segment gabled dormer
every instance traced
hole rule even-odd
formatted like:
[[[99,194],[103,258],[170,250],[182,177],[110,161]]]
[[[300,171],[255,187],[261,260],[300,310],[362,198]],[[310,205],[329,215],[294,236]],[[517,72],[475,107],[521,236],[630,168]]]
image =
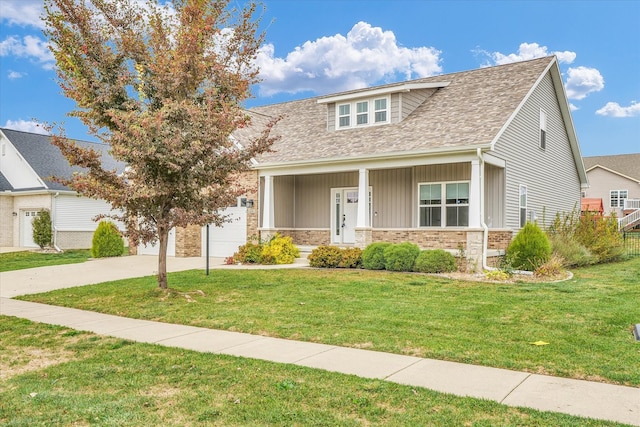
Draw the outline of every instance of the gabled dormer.
[[[327,104],[327,129],[330,131],[350,129],[399,123],[412,113],[415,109],[439,89],[448,86],[449,82],[413,82],[395,85],[355,91],[318,98],[318,104]]]

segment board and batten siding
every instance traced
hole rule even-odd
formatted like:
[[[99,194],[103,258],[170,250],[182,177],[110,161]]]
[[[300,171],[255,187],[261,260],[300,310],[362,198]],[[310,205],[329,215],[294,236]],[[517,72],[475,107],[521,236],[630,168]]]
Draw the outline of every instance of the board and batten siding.
[[[369,179],[369,183],[372,189],[372,209],[373,213],[372,222],[372,227],[377,228],[411,228],[413,208],[412,173],[412,168],[403,168],[401,169],[394,169],[376,170],[370,171]]]
[[[509,228],[519,229],[519,185],[527,185],[527,219],[533,210],[540,225],[542,223],[544,210],[544,219],[548,224],[555,216],[556,212],[571,212],[575,207],[579,209],[581,193],[580,181],[551,77],[547,73],[505,131],[495,145],[495,156],[506,160],[506,174],[505,178],[506,200],[504,225]],[[541,149],[539,144],[540,114],[541,108],[546,114],[546,149]]]
[[[486,225],[490,228],[504,228],[505,198],[505,170],[496,166],[485,164],[484,177],[484,189],[485,193],[484,206],[484,216]]]
[[[275,213],[274,224],[276,228],[290,228],[295,226],[295,219],[294,221],[295,209],[294,203],[295,197],[295,176],[275,176],[273,182],[274,200],[275,206],[274,211]]]

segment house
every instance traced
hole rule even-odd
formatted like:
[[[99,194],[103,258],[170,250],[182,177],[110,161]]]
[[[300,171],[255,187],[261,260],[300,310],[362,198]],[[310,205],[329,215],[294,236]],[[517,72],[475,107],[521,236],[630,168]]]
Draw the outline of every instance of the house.
[[[52,180],[53,176],[66,178],[79,169],[70,166],[58,148],[50,143],[50,138],[45,135],[0,128],[0,247],[37,247],[33,240],[32,221],[41,209],[50,210],[52,219],[54,246],[60,249],[90,248],[93,234],[97,226],[96,215],[113,213],[108,202],[79,196],[76,192]],[[238,207],[231,207],[227,210],[233,221],[223,227],[211,227],[210,234],[211,256],[225,256],[233,254],[239,245],[246,242],[247,223],[251,224],[251,214],[247,220],[248,207],[241,204],[246,203],[246,197],[238,200]],[[204,256],[205,243],[201,241],[206,236],[205,227],[195,227],[195,229],[185,229],[171,230],[168,254],[172,256]],[[79,145],[101,152],[104,169],[124,170],[124,164],[116,162],[109,154],[107,145],[83,141],[75,141]],[[157,254],[157,245],[142,245],[129,251],[141,254]],[[117,223],[120,229],[124,232],[124,224]]]
[[[640,153],[587,157],[583,158],[589,180],[590,187],[583,192],[583,197],[601,198],[604,202],[604,209],[606,215],[615,214],[620,220],[621,229],[636,225],[640,222]]]
[[[277,232],[292,237],[296,244],[310,247],[327,244],[364,247],[371,242],[414,242],[422,248],[442,248],[455,253],[463,251],[477,269],[490,258],[503,253],[514,234],[528,221],[550,222],[557,212],[571,212],[580,202],[581,190],[587,187],[587,178],[556,58],[552,56],[533,60],[356,90],[250,109],[258,125],[268,117],[283,117],[272,131],[281,137],[273,146],[273,150],[256,158],[254,168],[259,181],[258,212],[258,232],[264,238]],[[243,129],[234,136],[241,142],[252,129]]]
[[[91,248],[91,239],[98,224],[92,219],[99,214],[107,214],[111,212],[111,208],[106,202],[78,196],[76,192],[52,180],[53,176],[69,178],[76,169],[70,166],[57,147],[50,144],[48,136],[44,135],[0,128],[0,246],[19,247],[37,247],[32,238],[32,220],[42,208],[50,211],[52,219],[54,245],[60,249]],[[80,145],[93,148],[102,154],[108,168],[123,168],[108,155],[106,145],[80,141],[76,141]]]

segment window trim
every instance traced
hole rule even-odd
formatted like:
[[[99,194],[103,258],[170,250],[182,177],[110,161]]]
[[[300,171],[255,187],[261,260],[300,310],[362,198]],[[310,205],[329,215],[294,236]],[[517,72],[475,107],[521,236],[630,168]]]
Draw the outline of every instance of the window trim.
[[[609,201],[610,208],[614,208],[623,209],[624,207],[624,201],[629,198],[628,195],[629,194],[628,190],[624,189],[621,189],[617,190],[610,190],[610,194]],[[613,196],[615,192],[616,196],[616,203],[615,205],[612,203],[614,199]],[[625,197],[621,197],[621,193],[625,192]]]
[[[338,130],[358,128],[372,126],[389,124],[391,115],[391,99],[389,95],[384,96],[378,96],[367,98],[361,98],[352,100],[348,102],[335,103],[335,129]],[[385,100],[385,109],[376,109],[376,101]],[[385,117],[385,121],[376,121],[376,117],[378,113],[384,113]],[[348,107],[349,112],[346,114],[341,114],[341,107]],[[366,105],[366,111],[359,112],[358,105]],[[341,125],[341,119],[346,119],[349,125]],[[366,117],[363,119],[360,117]]]
[[[466,184],[469,193],[467,197],[470,197],[471,184],[470,180],[459,180],[454,181],[421,182],[417,182],[417,219],[416,223],[418,228],[429,228],[433,229],[440,228],[465,228],[469,226],[467,221],[467,225],[447,225],[447,208],[454,207],[465,207],[469,209],[470,204],[468,199],[467,203],[447,203],[446,190],[448,184]],[[440,204],[420,204],[420,191],[422,185],[440,185]],[[429,225],[421,225],[420,220],[420,216],[421,208],[426,208],[428,207],[440,207],[440,225],[433,226]]]

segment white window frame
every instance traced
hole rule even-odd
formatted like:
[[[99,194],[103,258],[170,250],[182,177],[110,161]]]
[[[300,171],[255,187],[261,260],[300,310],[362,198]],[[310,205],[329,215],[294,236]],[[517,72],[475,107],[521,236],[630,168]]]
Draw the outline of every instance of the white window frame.
[[[544,150],[546,149],[547,137],[547,116],[545,111],[541,109],[540,110],[540,124],[539,141],[539,145],[540,149]]]
[[[526,185],[519,185],[519,198],[518,196],[519,203],[519,221],[520,227],[525,227],[527,220],[527,214],[528,194],[528,190]]]
[[[418,183],[417,190],[417,203],[418,207],[417,214],[417,224],[418,228],[441,228],[464,227],[468,227],[468,220],[469,214],[467,214],[467,225],[451,225],[447,224],[447,208],[455,207],[458,208],[465,207],[469,210],[469,200],[470,194],[467,195],[466,203],[464,202],[460,202],[458,198],[455,203],[447,203],[447,185],[456,184],[465,184],[467,185],[468,194],[470,192],[470,181],[466,181],[424,182]],[[440,186],[440,204],[421,204],[420,193],[421,185]],[[440,208],[440,225],[421,225],[420,221],[421,217],[420,213],[422,208]]]
[[[625,201],[628,197],[628,190],[610,190],[610,199],[609,197],[610,208],[620,208],[620,209],[624,208],[624,203]],[[615,199],[615,203],[614,205],[614,201]],[[623,195],[624,192],[624,197]],[[614,196],[615,193],[615,198]]]
[[[350,102],[337,103],[335,112],[336,116],[336,128],[337,130],[388,124],[391,116],[390,108],[391,102],[390,96],[378,96],[378,97],[354,99]],[[384,100],[385,109],[376,109],[377,101]],[[384,113],[385,120],[376,120],[378,115]],[[341,107],[347,107],[348,113],[341,114]],[[341,125],[341,119],[343,119],[349,124]],[[362,106],[365,106],[363,110]]]

